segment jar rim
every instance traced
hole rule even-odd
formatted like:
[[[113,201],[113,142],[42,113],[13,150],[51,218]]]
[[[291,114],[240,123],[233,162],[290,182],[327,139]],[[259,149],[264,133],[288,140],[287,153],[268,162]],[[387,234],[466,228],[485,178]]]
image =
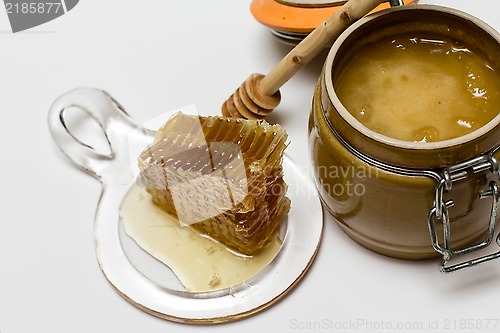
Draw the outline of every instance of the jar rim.
[[[492,119],[487,123],[479,128],[465,135],[450,139],[432,142],[420,142],[408,141],[397,139],[381,134],[370,129],[353,116],[341,102],[335,90],[333,83],[333,65],[340,48],[353,31],[360,29],[369,22],[380,19],[385,16],[397,11],[412,11],[417,10],[430,11],[452,15],[461,19],[469,21],[496,40],[500,43],[500,33],[483,21],[472,15],[456,9],[435,5],[427,5],[413,4],[405,6],[389,8],[367,16],[359,20],[352,25],[341,34],[334,43],[330,50],[326,59],[323,74],[328,97],[341,117],[351,126],[365,136],[377,142],[387,145],[403,149],[416,150],[433,150],[451,147],[463,144],[474,140],[486,134],[496,127],[500,124],[500,112]],[[321,111],[325,113],[325,109]]]

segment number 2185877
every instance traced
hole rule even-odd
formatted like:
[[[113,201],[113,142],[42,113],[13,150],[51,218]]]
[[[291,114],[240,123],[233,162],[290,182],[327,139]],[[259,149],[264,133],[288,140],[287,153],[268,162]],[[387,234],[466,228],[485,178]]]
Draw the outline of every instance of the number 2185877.
[[[31,3],[27,2],[21,3],[14,3],[6,2],[5,7],[8,14],[26,14],[30,13],[33,14],[37,13],[41,14],[46,13],[58,13],[59,11],[63,11],[62,5],[59,1],[59,3],[48,2],[44,3]]]

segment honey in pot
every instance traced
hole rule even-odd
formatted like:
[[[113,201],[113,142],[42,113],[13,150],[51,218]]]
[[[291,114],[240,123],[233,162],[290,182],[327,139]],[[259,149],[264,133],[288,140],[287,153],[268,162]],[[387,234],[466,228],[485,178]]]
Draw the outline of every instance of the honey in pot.
[[[419,142],[431,142],[447,140],[465,135],[481,127],[497,116],[500,103],[500,74],[495,70],[494,65],[481,54],[469,46],[442,35],[422,34],[416,32],[384,37],[367,44],[345,64],[345,68],[337,77],[335,87],[340,100],[349,112],[364,125],[375,132],[400,140]]]

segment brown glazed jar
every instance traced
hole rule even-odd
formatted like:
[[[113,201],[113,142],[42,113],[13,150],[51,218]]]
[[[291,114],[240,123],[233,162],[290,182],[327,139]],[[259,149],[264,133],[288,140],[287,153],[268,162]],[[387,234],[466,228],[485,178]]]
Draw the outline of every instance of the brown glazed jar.
[[[445,267],[451,257],[485,247],[492,242],[499,194],[496,187],[498,176],[497,152],[500,141],[500,114],[484,126],[466,135],[449,140],[425,143],[396,140],[370,130],[351,115],[341,103],[335,91],[335,81],[345,62],[364,45],[374,39],[399,33],[424,32],[447,36],[473,48],[500,70],[500,34],[477,18],[453,9],[430,5],[409,5],[389,9],[367,16],[351,26],[336,40],[329,53],[315,90],[309,124],[310,149],[317,186],[324,204],[337,221],[340,228],[358,243],[378,253],[402,259],[423,259],[443,255],[442,271],[450,271],[492,259],[499,253],[472,261]]]

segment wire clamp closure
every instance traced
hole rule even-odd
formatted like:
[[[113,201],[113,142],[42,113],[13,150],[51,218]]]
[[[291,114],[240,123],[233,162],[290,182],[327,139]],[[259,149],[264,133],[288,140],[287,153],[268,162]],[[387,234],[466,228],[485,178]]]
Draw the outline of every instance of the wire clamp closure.
[[[500,251],[452,265],[447,265],[451,258],[483,249],[491,244],[493,240],[500,202],[500,190],[496,180],[489,181],[489,189],[481,191],[478,195],[480,199],[492,197],[492,205],[486,238],[481,242],[462,249],[452,249],[451,238],[451,228],[449,214],[448,210],[454,205],[453,200],[444,200],[444,194],[450,192],[454,183],[480,173],[485,172],[499,176],[499,164],[491,152],[472,159],[446,168],[441,173],[436,187],[435,202],[434,207],[430,210],[428,218],[428,224],[433,248],[443,256],[440,266],[440,270],[444,273],[448,273],[465,268],[474,266],[500,257]],[[442,241],[440,242],[437,230],[437,223],[443,224]],[[500,233],[496,238],[496,242],[500,247]]]

